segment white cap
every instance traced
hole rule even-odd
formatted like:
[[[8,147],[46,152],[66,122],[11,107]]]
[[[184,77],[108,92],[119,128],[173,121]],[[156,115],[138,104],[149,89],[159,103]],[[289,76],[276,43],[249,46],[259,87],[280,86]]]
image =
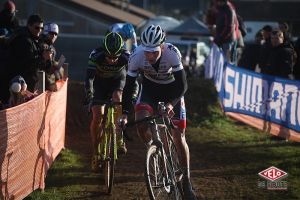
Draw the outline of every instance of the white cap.
[[[44,34],[48,34],[49,32],[53,32],[57,34],[59,33],[59,29],[57,24],[53,23],[48,23],[50,24],[45,24],[44,27],[44,31],[43,32]]]

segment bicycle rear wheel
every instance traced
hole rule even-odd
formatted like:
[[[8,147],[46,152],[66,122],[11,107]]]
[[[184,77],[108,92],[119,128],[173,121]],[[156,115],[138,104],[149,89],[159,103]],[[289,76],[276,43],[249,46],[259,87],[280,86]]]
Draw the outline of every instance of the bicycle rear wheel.
[[[107,155],[105,161],[104,176],[105,182],[105,186],[107,190],[107,193],[110,194],[112,193],[114,177],[115,159],[114,153],[115,154],[116,137],[115,130],[112,128],[110,128],[106,131],[110,131],[109,132],[107,140],[106,153]]]

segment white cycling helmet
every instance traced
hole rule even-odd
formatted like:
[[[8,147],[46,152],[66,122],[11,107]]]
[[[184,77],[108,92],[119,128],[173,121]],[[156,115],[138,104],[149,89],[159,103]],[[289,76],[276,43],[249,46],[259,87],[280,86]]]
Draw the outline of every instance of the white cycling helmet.
[[[158,25],[150,25],[142,32],[141,37],[141,41],[145,51],[157,51],[161,48],[159,47],[165,40],[165,33],[163,29]]]
[[[49,32],[53,32],[57,34],[59,33],[59,29],[57,24],[55,23],[49,23],[44,25],[44,30],[43,32],[45,35],[49,33]]]

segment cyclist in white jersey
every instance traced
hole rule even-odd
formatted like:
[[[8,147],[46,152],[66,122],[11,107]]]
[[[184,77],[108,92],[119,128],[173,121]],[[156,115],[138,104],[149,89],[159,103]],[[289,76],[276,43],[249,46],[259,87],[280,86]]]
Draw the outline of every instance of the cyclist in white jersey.
[[[123,95],[123,113],[122,118],[124,123],[126,124],[130,105],[130,97],[133,92],[134,83],[139,72],[143,75],[141,92],[135,107],[135,119],[141,119],[152,114],[156,111],[157,103],[160,102],[165,102],[166,104],[168,114],[175,113],[173,120],[178,129],[172,130],[175,143],[179,152],[180,159],[183,170],[183,185],[184,195],[186,199],[196,199],[190,180],[190,162],[189,149],[185,138],[186,120],[186,115],[184,101],[184,95],[187,89],[187,84],[185,72],[181,60],[181,55],[177,47],[169,43],[165,43],[165,33],[159,25],[151,25],[145,29],[141,35],[141,39],[142,45],[138,46],[129,59],[128,70]],[[147,144],[151,144],[151,133],[148,125],[143,123],[138,126],[138,133],[141,139]]]

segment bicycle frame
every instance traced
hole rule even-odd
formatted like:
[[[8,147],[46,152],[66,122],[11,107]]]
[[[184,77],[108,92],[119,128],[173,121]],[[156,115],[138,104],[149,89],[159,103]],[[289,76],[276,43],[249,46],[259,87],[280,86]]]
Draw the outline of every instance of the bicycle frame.
[[[114,108],[115,103],[111,101],[110,101],[105,104],[104,117],[103,119],[101,128],[103,132],[101,138],[99,137],[98,153],[101,154],[105,165],[104,172],[105,185],[107,188],[107,193],[110,194],[112,193],[114,174],[115,163],[118,158],[117,153],[117,143],[116,139],[117,137],[115,121],[114,117],[115,107]]]
[[[101,137],[105,137],[100,141],[100,145],[102,142],[103,146],[104,152],[103,151],[104,160],[109,159],[110,159],[107,154],[107,146],[109,141],[107,140],[111,137],[113,138],[114,148],[114,159],[117,160],[117,151],[116,132],[116,128],[114,120],[114,108],[113,104],[108,104],[110,105],[105,105],[105,109],[104,116],[105,116],[102,123],[103,129],[103,136]],[[113,135],[110,135],[111,134]]]
[[[144,118],[127,124],[127,127],[143,122],[147,122],[149,124],[152,136],[152,142],[147,151],[146,158],[145,175],[147,188],[148,190],[150,199],[156,199],[156,195],[164,192],[159,188],[164,188],[166,192],[170,195],[174,195],[175,199],[181,199],[182,195],[181,184],[181,178],[177,179],[177,175],[181,176],[182,170],[179,161],[177,150],[170,129],[175,127],[168,115],[166,117],[165,114],[157,114],[159,115],[149,116]],[[161,101],[159,104],[159,111],[161,107],[163,112],[166,113],[166,108]],[[157,123],[158,118],[162,120],[162,124]]]

